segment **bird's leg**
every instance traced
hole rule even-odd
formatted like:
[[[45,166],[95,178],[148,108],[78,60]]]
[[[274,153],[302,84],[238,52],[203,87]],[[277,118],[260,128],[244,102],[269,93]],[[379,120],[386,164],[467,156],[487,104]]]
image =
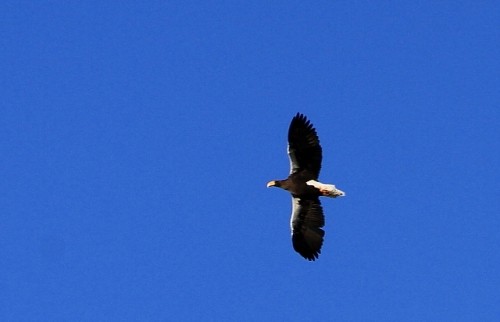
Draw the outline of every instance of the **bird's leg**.
[[[320,189],[320,193],[324,196],[328,196],[330,192],[329,190],[325,189]]]

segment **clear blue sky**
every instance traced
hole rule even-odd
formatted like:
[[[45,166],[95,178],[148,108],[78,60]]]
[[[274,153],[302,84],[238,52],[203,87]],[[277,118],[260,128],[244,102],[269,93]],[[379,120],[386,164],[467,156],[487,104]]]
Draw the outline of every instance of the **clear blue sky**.
[[[3,1],[0,5],[0,321],[198,321],[498,321],[500,317],[500,170],[500,3],[496,1],[319,1],[309,4],[298,1]],[[319,261],[309,263],[292,250],[289,228],[290,196],[284,191],[266,188],[266,181],[287,177],[286,134],[291,117],[300,110],[316,125],[325,153],[321,181],[334,183],[348,194],[344,199],[324,200],[326,240]]]

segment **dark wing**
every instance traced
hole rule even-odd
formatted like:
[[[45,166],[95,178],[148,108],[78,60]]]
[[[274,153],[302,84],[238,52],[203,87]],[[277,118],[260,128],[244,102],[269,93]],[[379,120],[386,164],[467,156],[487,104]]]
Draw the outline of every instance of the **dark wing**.
[[[289,128],[288,137],[288,153],[290,160],[290,173],[294,173],[306,169],[317,179],[321,168],[322,154],[322,150],[317,133],[310,121],[303,115],[298,113],[292,120]]]
[[[293,207],[291,220],[292,240],[293,248],[306,259],[314,261],[320,254],[325,232],[320,228],[324,226],[324,217],[322,207],[318,198],[312,200],[306,199],[292,198]]]

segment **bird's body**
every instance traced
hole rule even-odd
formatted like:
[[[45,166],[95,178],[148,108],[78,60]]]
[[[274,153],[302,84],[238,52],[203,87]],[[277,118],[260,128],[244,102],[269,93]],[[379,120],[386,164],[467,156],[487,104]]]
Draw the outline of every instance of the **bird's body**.
[[[292,214],[290,224],[292,232],[292,243],[295,250],[306,259],[315,260],[319,256],[323,242],[324,232],[321,228],[324,226],[324,216],[319,197],[324,196],[333,198],[346,195],[340,190],[336,189],[334,185],[324,184],[318,181],[322,158],[322,151],[316,131],[313,126],[304,115],[298,113],[291,121],[288,133],[288,153],[290,160],[290,173],[287,179],[270,181],[266,186],[271,187],[279,187],[290,192],[292,196]]]
[[[290,174],[288,178],[284,180],[276,180],[274,185],[290,192],[292,196],[299,197],[319,197],[319,190],[313,186],[305,184],[306,182],[313,179],[312,175],[306,171],[299,172]]]

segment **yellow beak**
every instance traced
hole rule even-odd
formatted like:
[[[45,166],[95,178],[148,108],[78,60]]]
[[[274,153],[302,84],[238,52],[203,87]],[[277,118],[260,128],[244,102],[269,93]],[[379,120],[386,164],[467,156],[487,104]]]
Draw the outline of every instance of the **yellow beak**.
[[[274,181],[269,181],[267,184],[268,189],[270,187],[275,186],[276,182],[273,180]]]

